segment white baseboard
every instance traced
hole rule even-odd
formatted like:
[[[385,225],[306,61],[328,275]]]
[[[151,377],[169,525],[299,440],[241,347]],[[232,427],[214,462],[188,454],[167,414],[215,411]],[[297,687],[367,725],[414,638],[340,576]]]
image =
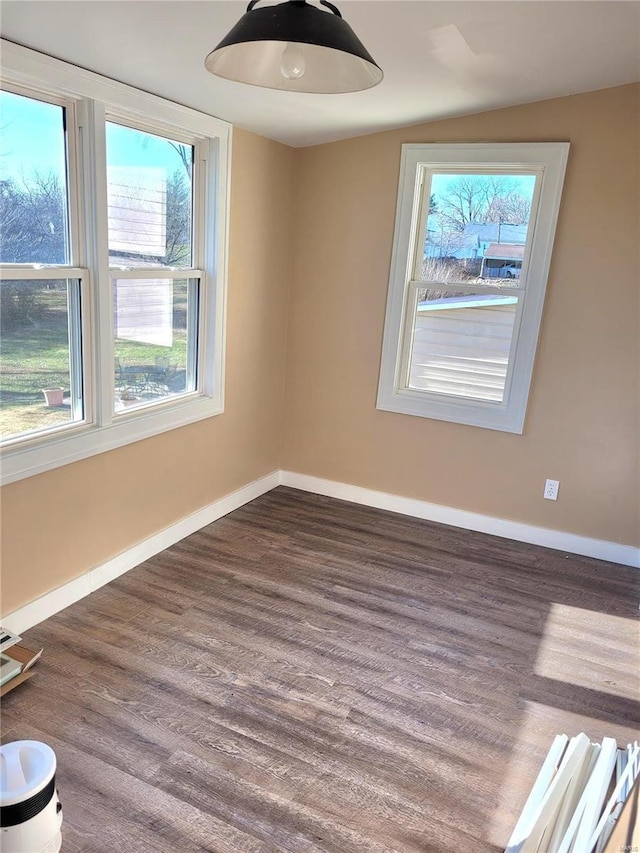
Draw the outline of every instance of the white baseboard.
[[[361,487],[287,471],[281,471],[280,483],[285,486],[445,524],[551,548],[571,553],[640,568],[640,548],[578,535],[488,516],[414,499],[406,498]]]
[[[431,503],[288,471],[276,471],[245,486],[161,531],[121,554],[2,618],[2,626],[16,633],[24,632],[189,535],[280,485],[458,527],[634,567],[640,567],[640,549],[634,547],[492,517]]]
[[[15,633],[20,634],[89,594],[97,589],[189,535],[276,487],[280,480],[280,472],[276,471],[245,486],[155,534],[132,548],[2,618],[2,626]]]

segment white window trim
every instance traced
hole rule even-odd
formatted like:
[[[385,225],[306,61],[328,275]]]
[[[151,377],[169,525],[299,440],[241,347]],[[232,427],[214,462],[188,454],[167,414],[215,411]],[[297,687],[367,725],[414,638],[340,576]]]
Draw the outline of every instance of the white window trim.
[[[106,198],[95,198],[107,190],[84,177],[96,175],[91,158],[106,158],[103,139],[95,131],[106,114],[181,139],[186,135],[208,140],[204,197],[196,200],[202,211],[207,210],[209,227],[214,220],[213,239],[207,240],[202,256],[207,284],[201,304],[199,374],[204,385],[199,392],[113,417],[113,405],[111,288],[106,241],[80,241],[79,248],[83,293],[84,333],[91,345],[85,348],[85,416],[88,421],[45,432],[5,445],[0,462],[0,481],[3,485],[221,413],[224,409],[224,369],[228,243],[229,179],[230,174],[232,126],[221,120],[1,39],[1,81],[46,96],[60,97],[77,105],[80,138],[72,142],[78,149],[75,179],[79,182],[81,228],[89,235],[106,234],[105,228],[97,229],[92,215],[106,216]]]
[[[557,219],[569,147],[569,143],[514,143],[412,144],[402,145],[399,188],[377,403],[378,409],[521,434],[523,430],[538,338]],[[421,197],[420,177],[425,167],[449,168],[453,165],[471,169],[507,166],[516,170],[541,170],[541,180],[537,183],[537,208],[526,266],[526,288],[515,320],[505,402],[495,403],[409,389],[402,383],[400,375],[407,335],[410,282],[413,276]]]

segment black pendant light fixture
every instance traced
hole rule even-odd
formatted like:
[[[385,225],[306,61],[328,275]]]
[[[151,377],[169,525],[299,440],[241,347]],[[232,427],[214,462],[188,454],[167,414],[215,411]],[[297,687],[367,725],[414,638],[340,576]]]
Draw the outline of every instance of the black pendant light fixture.
[[[300,92],[334,94],[360,91],[377,85],[383,79],[383,73],[334,5],[326,0],[318,1],[330,11],[325,11],[303,0],[287,0],[276,5],[254,8],[260,0],[251,0],[244,15],[205,60],[205,66],[212,74],[231,80],[268,88]]]

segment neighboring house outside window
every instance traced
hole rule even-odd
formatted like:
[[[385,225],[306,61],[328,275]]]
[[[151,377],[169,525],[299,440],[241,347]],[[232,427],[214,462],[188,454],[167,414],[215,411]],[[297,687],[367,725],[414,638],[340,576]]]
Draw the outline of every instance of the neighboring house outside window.
[[[222,412],[223,406],[223,354],[227,210],[230,126],[216,119],[9,43],[3,43],[1,104],[4,124],[0,165],[0,287],[2,331],[2,375],[0,381],[0,426],[2,434],[2,480],[9,482]]]
[[[378,396],[378,409],[518,433],[522,433],[569,143],[501,144],[482,143],[445,145],[413,144],[403,146],[396,224]]]
[[[484,252],[480,272],[480,278],[519,278],[521,274],[525,245],[521,245],[505,243],[491,243]]]

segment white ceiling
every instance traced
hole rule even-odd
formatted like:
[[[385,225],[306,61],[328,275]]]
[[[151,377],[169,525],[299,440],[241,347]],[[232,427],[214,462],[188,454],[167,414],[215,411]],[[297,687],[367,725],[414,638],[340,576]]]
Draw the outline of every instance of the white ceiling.
[[[618,85],[640,79],[640,3],[635,0],[533,0],[434,2],[423,0],[335,0],[347,20],[386,74],[382,84],[369,91],[344,95],[308,95],[259,89],[215,78],[204,69],[203,59],[244,12],[246,3],[241,0],[5,0],[0,5],[0,27],[3,37],[225,119],[239,126],[298,147],[440,118]]]

